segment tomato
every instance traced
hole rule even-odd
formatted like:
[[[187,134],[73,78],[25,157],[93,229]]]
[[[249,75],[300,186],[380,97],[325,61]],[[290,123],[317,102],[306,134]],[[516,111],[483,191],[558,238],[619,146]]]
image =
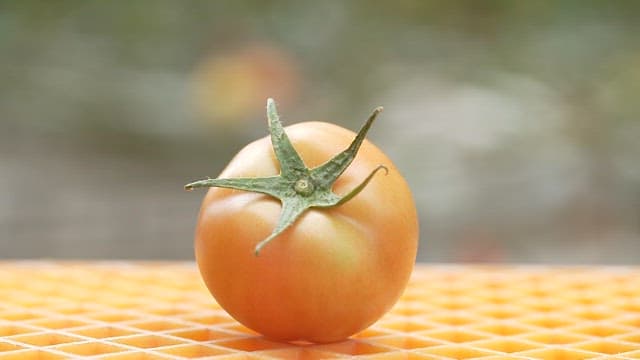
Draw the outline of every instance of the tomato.
[[[242,324],[272,339],[287,341],[333,342],[347,338],[374,323],[394,305],[406,286],[414,265],[418,241],[418,223],[416,210],[408,184],[388,157],[368,140],[364,140],[354,160],[336,180],[332,187],[335,194],[344,194],[355,188],[381,164],[388,169],[387,174],[374,175],[362,190],[348,201],[337,206],[325,208],[311,207],[256,254],[255,249],[277,227],[283,206],[279,200],[266,194],[212,186],[204,198],[198,218],[195,237],[195,257],[204,282],[221,307]],[[349,146],[356,133],[333,124],[324,122],[303,122],[283,128],[291,143],[308,168],[318,167]],[[238,153],[221,173],[219,178],[258,178],[278,176],[281,168],[269,138],[265,137],[249,144]]]

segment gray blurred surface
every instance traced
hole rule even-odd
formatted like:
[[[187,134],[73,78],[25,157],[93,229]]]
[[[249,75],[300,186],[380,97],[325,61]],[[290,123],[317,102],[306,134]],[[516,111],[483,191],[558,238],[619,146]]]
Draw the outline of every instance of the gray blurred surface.
[[[398,164],[414,191],[421,219],[420,261],[460,262],[640,263],[640,26],[640,2],[552,1],[528,2],[474,1],[326,2],[319,3],[277,2],[134,1],[130,3],[67,1],[55,3],[25,1],[0,3],[0,258],[117,258],[192,259],[192,234],[202,193],[185,193],[181,186],[192,179],[216,175],[244,144],[266,134],[263,111],[266,97],[276,97],[285,124],[307,120],[328,120],[355,130],[374,106],[385,105],[385,111],[369,135]]]

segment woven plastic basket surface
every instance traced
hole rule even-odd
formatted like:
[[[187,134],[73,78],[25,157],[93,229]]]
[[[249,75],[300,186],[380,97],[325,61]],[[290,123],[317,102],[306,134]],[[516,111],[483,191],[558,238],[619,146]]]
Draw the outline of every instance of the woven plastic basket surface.
[[[86,357],[105,359],[176,359],[185,358],[254,359],[295,358],[302,359],[359,357],[373,359],[640,359],[640,268],[593,267],[443,266],[417,265],[407,290],[392,311],[371,327],[346,342],[322,345],[281,343],[268,340],[242,326],[227,315],[214,301],[202,283],[193,263],[148,263],[106,262],[98,263],[0,262],[0,359],[61,359]]]

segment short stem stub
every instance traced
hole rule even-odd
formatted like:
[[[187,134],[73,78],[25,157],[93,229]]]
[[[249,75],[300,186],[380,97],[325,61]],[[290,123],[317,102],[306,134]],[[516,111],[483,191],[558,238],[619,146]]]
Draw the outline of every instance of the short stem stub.
[[[307,168],[299,155],[293,147],[280,122],[275,103],[272,99],[267,99],[267,114],[272,143],[281,171],[281,175],[262,178],[251,178],[207,179],[191,183],[184,187],[188,190],[203,187],[223,187],[268,194],[280,200],[282,204],[282,211],[276,227],[268,237],[257,244],[254,250],[257,256],[264,246],[293,224],[306,210],[313,207],[322,208],[338,206],[356,196],[371,180],[376,173],[380,170],[388,171],[384,165],[378,165],[365,179],[346,195],[340,196],[332,192],[332,186],[354,159],[371,125],[378,114],[382,111],[381,107],[376,108],[369,117],[349,147],[324,164],[312,169]],[[295,182],[291,183],[291,179],[296,179]]]
[[[306,197],[307,196],[309,196],[314,193],[315,187],[313,183],[310,179],[306,178],[302,178],[298,180],[297,180],[294,185],[294,190],[299,194]]]

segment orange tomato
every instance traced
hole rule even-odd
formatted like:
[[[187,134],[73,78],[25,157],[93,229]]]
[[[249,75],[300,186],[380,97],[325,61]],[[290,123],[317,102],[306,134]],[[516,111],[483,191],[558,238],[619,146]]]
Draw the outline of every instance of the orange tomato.
[[[257,257],[254,252],[256,245],[270,234],[276,225],[281,211],[281,204],[277,199],[263,194],[217,187],[210,188],[202,204],[197,224],[195,239],[195,254],[198,266],[206,285],[219,304],[233,317],[246,326],[270,338],[288,341],[332,342],[344,339],[364,329],[376,321],[391,308],[403,292],[412,271],[417,251],[418,225],[416,210],[409,187],[389,158],[373,144],[365,140],[353,162],[332,186],[336,194],[343,194],[354,188],[380,163],[388,168],[388,174],[375,175],[365,189],[346,203],[330,208],[310,208],[296,222],[263,248]],[[355,137],[355,133],[333,124],[322,122],[305,122],[286,127],[286,134],[308,168],[315,168],[346,148]],[[249,144],[234,157],[218,178],[239,178],[275,176],[281,171],[268,136]]]

